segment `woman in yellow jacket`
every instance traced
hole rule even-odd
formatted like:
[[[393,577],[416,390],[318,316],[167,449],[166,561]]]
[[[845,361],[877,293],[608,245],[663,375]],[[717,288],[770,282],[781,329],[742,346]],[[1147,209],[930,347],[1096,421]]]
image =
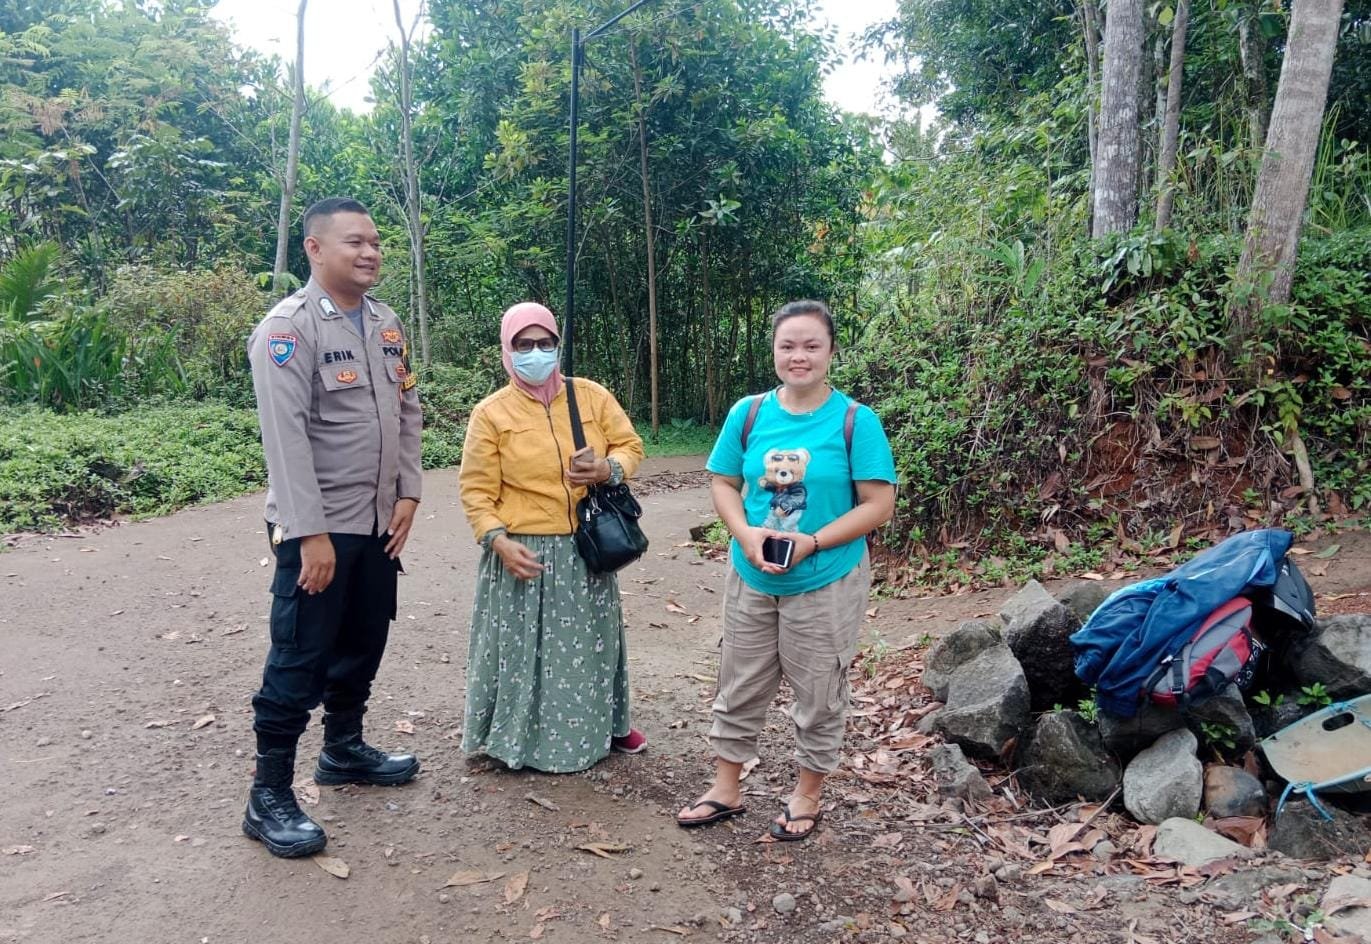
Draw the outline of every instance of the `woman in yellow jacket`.
[[[633,474],[644,457],[642,441],[613,395],[594,382],[576,378],[576,391],[587,447],[575,453],[564,382],[558,367],[560,335],[550,310],[528,301],[507,310],[501,325],[502,362],[512,382],[477,405],[469,419],[460,474],[461,500],[477,541],[482,544],[469,650],[463,748],[467,753],[488,755],[515,769],[528,767],[552,773],[585,770],[614,749],[635,754],[647,745],[642,735],[630,727],[626,652],[617,576],[589,574],[574,545],[575,507],[589,484],[616,483]]]

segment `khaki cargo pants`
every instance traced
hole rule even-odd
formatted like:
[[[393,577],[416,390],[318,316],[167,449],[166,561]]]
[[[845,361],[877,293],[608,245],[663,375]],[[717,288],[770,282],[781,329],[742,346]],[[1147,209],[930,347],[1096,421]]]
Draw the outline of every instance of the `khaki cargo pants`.
[[[720,759],[743,764],[757,756],[757,742],[767,711],[784,677],[795,695],[788,713],[796,729],[796,759],[804,769],[827,774],[838,766],[849,696],[847,673],[857,647],[871,582],[869,557],[864,553],[860,564],[838,581],[806,593],[780,597],[762,593],[746,585],[731,567],[728,574],[723,609],[723,639],[718,690],[712,708],[711,748]]]

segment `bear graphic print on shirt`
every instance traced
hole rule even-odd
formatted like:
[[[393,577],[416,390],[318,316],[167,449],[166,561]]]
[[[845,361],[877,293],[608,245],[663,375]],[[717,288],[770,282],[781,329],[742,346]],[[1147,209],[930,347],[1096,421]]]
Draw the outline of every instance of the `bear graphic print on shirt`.
[[[780,531],[799,532],[799,523],[807,506],[807,491],[803,481],[810,458],[810,452],[804,448],[769,449],[764,458],[764,473],[758,483],[761,488],[771,493],[769,510],[762,526]]]

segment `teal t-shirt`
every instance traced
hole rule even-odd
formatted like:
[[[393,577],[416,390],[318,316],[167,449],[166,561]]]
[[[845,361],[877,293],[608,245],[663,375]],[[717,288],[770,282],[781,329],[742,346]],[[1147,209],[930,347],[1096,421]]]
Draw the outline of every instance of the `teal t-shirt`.
[[[867,406],[857,406],[850,462],[844,435],[844,422],[851,399],[834,389],[825,404],[810,414],[793,414],[782,408],[774,390],[766,394],[749,435],[746,454],[742,451],[741,434],[753,398],[743,398],[732,407],[706,464],[710,473],[743,478],[743,505],[749,525],[810,535],[852,509],[854,500],[853,481],[896,482],[893,454],[878,417]],[[863,537],[846,544],[822,549],[780,575],[766,574],[748,562],[734,539],[731,546],[731,562],[745,583],[758,591],[774,595],[794,595],[816,589],[842,578],[859,564],[865,548]]]

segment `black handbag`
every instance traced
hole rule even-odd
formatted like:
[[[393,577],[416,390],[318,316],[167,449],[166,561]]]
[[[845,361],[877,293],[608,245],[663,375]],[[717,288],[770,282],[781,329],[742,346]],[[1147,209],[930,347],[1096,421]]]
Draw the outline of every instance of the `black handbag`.
[[[614,573],[641,557],[648,547],[648,540],[638,523],[643,511],[625,482],[614,485],[597,484],[588,487],[586,496],[577,503],[576,512],[578,527],[574,534],[575,546],[592,574]],[[571,377],[565,379],[573,440],[577,452],[586,447],[586,441]]]

